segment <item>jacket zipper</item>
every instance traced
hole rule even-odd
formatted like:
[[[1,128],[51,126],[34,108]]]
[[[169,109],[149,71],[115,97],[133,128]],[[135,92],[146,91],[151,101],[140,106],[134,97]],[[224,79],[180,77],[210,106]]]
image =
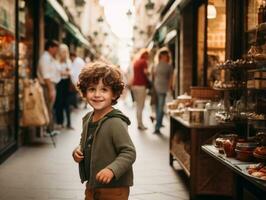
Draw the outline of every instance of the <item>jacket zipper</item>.
[[[90,157],[91,155],[90,162],[90,173],[89,184],[94,183],[91,185],[95,185],[95,181],[93,181],[92,176],[92,162],[93,158],[92,160],[93,151],[93,147],[95,143],[97,132],[98,134],[98,131],[102,124],[107,118],[108,117],[105,117],[101,120],[100,121],[96,129],[95,130],[93,138],[93,141],[91,145],[91,153]],[[87,130],[86,132],[88,132]]]

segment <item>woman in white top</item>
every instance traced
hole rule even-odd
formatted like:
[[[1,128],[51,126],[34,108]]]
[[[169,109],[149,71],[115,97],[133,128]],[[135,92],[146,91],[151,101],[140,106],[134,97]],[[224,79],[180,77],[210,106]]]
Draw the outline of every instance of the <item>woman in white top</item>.
[[[57,96],[56,94],[55,108],[56,120],[59,127],[63,127],[64,125],[64,110],[66,114],[67,124],[67,128],[72,129],[71,124],[71,120],[70,113],[71,115],[70,108],[70,104],[69,100],[70,96],[69,88],[71,83],[70,74],[71,76],[71,62],[69,56],[69,50],[67,45],[62,43],[59,47],[58,69],[60,73],[61,77],[61,78],[60,82],[56,85]]]

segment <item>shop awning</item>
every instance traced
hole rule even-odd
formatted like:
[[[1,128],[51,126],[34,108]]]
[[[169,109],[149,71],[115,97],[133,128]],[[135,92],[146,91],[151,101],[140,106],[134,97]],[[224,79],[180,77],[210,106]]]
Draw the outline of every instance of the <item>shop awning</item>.
[[[148,41],[147,45],[145,46],[148,46],[153,40],[157,42],[161,42],[165,41],[165,38],[168,33],[168,31],[172,32],[172,29],[168,30],[167,28],[166,30],[166,24],[170,23],[168,22],[171,21],[176,20],[177,13],[176,13],[179,6],[185,2],[187,1],[185,0],[176,0],[171,6],[164,16],[162,20],[158,23],[151,37]],[[176,23],[175,27],[177,25]]]
[[[151,41],[148,45],[147,47],[150,52],[154,46],[154,41]]]
[[[164,40],[164,44],[166,44],[176,37],[177,33],[177,31],[175,30],[173,30],[169,32],[166,34],[166,36]]]
[[[82,34],[78,28],[74,25],[71,23],[70,22],[66,23],[66,26],[65,26],[67,30],[69,30],[70,33],[79,41],[84,45],[87,47],[90,47],[90,45],[88,41],[86,39]]]
[[[74,37],[82,44],[88,49],[90,50],[92,54],[96,54],[95,50],[92,48],[89,42],[85,37],[75,25],[69,22],[68,21],[65,25],[65,27],[73,36]]]
[[[91,46],[89,42],[75,25],[70,22],[67,14],[62,6],[55,0],[47,0],[48,5],[48,9],[46,10],[46,14],[52,17],[54,17],[55,14],[60,16],[59,17],[64,21],[64,25],[67,30],[71,33],[73,37],[77,39],[84,47],[90,50],[92,54],[94,54],[96,53],[94,49]]]
[[[48,3],[57,13],[65,22],[68,22],[69,20],[68,16],[65,11],[63,7],[55,0],[47,0]]]
[[[156,26],[156,30],[159,30],[162,26],[166,24],[166,23],[171,17],[171,15],[172,17],[177,9],[177,6],[183,1],[181,0],[176,0],[170,8],[169,10],[165,15],[160,23]]]

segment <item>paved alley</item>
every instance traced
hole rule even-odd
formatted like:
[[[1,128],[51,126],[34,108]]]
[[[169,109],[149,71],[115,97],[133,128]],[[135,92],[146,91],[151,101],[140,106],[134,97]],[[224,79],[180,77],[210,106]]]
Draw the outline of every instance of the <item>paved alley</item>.
[[[54,148],[49,138],[44,138],[40,140],[36,140],[32,145],[22,147],[4,162],[0,167],[0,200],[29,200],[33,199],[44,200],[48,199],[51,200],[80,200],[84,198],[84,186],[80,182],[78,172],[78,166],[73,160],[71,154],[73,149],[78,143],[81,130],[81,118],[88,110],[81,108],[72,112],[74,130],[64,130],[56,137],[58,147]],[[173,170],[168,164],[169,126],[167,118],[164,122],[165,127],[162,129],[163,135],[159,136],[152,134],[153,130],[153,126],[149,119],[149,109],[145,110],[144,116],[148,130],[142,132],[137,129],[135,119],[135,111],[133,107],[130,103],[120,102],[118,106],[130,118],[132,123],[129,128],[129,132],[137,150],[137,159],[134,165],[134,172],[135,176],[134,181],[135,185],[131,189],[130,200],[184,200],[189,199],[187,186],[183,183],[187,182],[186,178],[181,170]]]

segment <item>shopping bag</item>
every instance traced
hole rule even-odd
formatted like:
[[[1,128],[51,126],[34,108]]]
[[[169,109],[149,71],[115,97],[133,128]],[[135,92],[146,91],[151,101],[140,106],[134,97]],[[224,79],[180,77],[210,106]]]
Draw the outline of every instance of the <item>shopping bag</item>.
[[[44,97],[43,90],[38,80],[34,79],[35,80],[25,80],[23,86],[24,84],[23,95],[23,104],[21,120],[21,126],[27,127],[28,126],[43,126],[48,124],[49,122],[49,115],[48,111]]]

